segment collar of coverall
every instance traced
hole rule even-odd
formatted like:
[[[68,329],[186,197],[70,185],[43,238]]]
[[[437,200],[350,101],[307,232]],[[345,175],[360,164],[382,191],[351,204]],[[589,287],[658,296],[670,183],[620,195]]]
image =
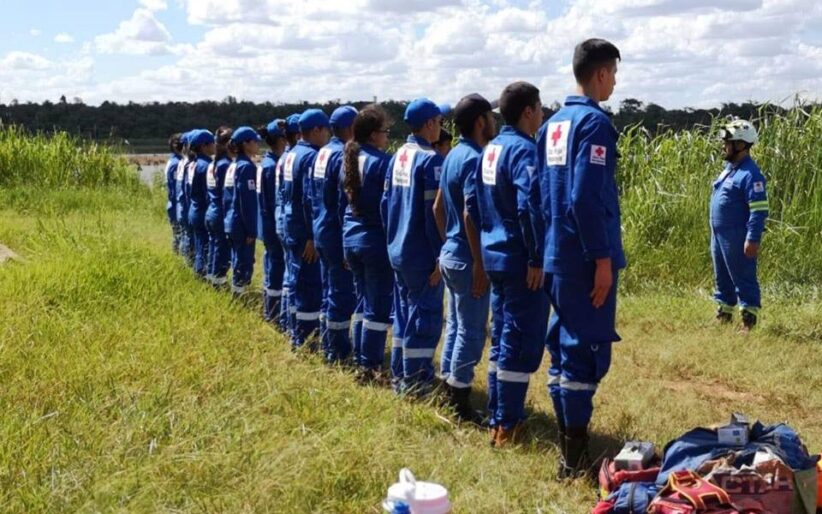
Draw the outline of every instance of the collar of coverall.
[[[470,138],[465,137],[460,135],[459,140],[459,144],[465,144],[469,146],[473,149],[481,153],[482,152],[482,148],[474,141]]]
[[[504,125],[500,131],[500,135],[506,134],[509,135],[516,135],[531,140],[534,138],[521,131],[515,127],[508,125]]]
[[[585,105],[596,108],[606,114],[608,114],[599,104],[589,97],[582,95],[571,95],[566,98],[565,104],[566,106],[573,105]]]
[[[425,138],[412,134],[407,137],[407,142],[416,144],[422,147],[431,149],[433,148],[432,143],[426,140]]]

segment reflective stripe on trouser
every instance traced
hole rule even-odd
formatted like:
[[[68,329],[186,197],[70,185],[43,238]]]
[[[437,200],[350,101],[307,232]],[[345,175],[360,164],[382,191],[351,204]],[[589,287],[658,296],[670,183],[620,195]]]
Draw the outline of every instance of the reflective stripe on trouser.
[[[231,243],[229,238],[223,230],[222,224],[210,223],[207,218],[206,226],[207,226],[209,241],[208,245],[209,247],[208,253],[209,257],[207,274],[213,277],[212,282],[218,285],[224,283],[230,266],[231,256]]]
[[[546,341],[551,357],[548,386],[558,423],[568,428],[579,428],[588,426],[593,413],[593,400],[598,384],[606,375],[610,367],[612,343],[620,339],[615,330],[616,300],[618,273],[614,273],[613,285],[605,304],[596,310],[591,304],[590,292],[593,287],[593,267],[589,276],[575,276],[553,275],[550,283],[545,286],[550,292],[555,314],[551,317]]]
[[[384,359],[387,331],[391,327],[390,316],[394,285],[394,275],[389,264],[386,246],[345,248],[345,257],[352,272],[356,289],[361,298],[358,306],[362,320],[359,324],[359,349],[354,358],[360,366],[371,369],[380,369]],[[357,339],[358,329],[355,323],[355,344]],[[398,356],[401,363],[401,352]]]
[[[410,389],[420,386],[424,387],[430,384],[434,379],[433,358],[441,334],[443,318],[442,307],[444,285],[442,281],[435,287],[431,287],[428,280],[432,270],[414,271],[400,270],[397,276],[401,294],[405,296],[407,304],[407,318],[402,341],[403,347],[403,388]]]
[[[321,310],[322,292],[319,262],[309,263],[302,259],[306,241],[302,240],[297,244],[288,246],[290,275],[289,289],[292,293],[295,304],[289,307],[294,310],[294,329],[292,337],[292,345],[298,347],[319,337],[319,322]]]
[[[281,304],[282,298],[283,280],[285,269],[285,264],[283,250],[278,239],[272,234],[271,237],[264,238],[265,250],[263,256],[263,318],[269,322],[275,322],[281,329],[285,329],[280,323]]]
[[[744,226],[738,229],[713,229],[711,237],[711,251],[714,270],[716,291],[714,297],[718,304],[732,307],[740,303],[743,310],[748,310],[752,312],[761,307],[761,297],[760,288],[757,277],[757,258],[750,259],[744,255],[744,246],[747,235],[747,230]]]
[[[350,333],[351,329],[351,318],[356,307],[356,298],[353,273],[345,267],[342,247],[320,247],[319,252],[322,264],[322,276],[325,295],[325,310],[327,335],[324,340],[324,353],[327,361],[340,361],[348,358],[352,350]]]
[[[450,366],[447,381],[452,387],[463,388],[469,387],[473,381],[475,368],[481,359],[485,343],[490,297],[488,293],[479,298],[475,298],[471,293],[473,275],[471,267],[463,265],[459,270],[457,266],[450,266],[447,260],[441,265],[443,279],[452,295],[450,299],[455,303],[456,340],[450,349],[448,360]],[[446,348],[443,349],[443,360],[445,360]]]
[[[401,290],[399,284],[399,274],[395,272],[395,281],[393,289],[393,313],[392,344],[390,361],[391,371],[395,381],[401,381],[403,377],[403,358],[402,345],[408,313],[407,290]]]
[[[503,325],[502,320],[504,319],[502,307],[502,298],[492,286],[490,294],[491,324],[491,343],[489,351],[488,378],[487,388],[488,390],[488,406],[489,418],[491,426],[495,426],[494,414],[497,408],[497,363],[499,352],[499,343],[501,339]]]
[[[489,272],[495,294],[499,296],[498,302],[502,302],[503,324],[502,333],[498,343],[496,387],[496,409],[493,415],[495,425],[505,428],[510,428],[525,418],[525,401],[530,375],[538,369],[543,355],[549,304],[544,290],[532,291],[526,288],[526,274],[524,268],[515,272]]]
[[[255,239],[250,244],[246,242],[245,236],[232,236],[232,284],[234,292],[244,292],[246,287],[251,281],[255,259]]]

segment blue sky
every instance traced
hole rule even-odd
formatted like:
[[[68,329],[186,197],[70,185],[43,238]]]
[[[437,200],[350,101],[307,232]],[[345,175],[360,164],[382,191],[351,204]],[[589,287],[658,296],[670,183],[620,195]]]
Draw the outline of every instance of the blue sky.
[[[810,0],[567,0],[139,0],[61,2],[56,0],[6,1],[0,26],[0,102],[56,100],[63,94],[94,104],[107,100],[122,102],[217,99],[230,95],[257,101],[405,98],[423,95],[451,103],[470,91],[494,96],[511,80],[529,80],[542,89],[544,102],[559,100],[573,88],[569,65],[574,44],[587,37],[607,37],[619,46],[624,56],[612,105],[629,96],[671,107],[716,105],[723,102],[753,100],[781,101],[796,95],[815,100],[822,90],[822,2]]]

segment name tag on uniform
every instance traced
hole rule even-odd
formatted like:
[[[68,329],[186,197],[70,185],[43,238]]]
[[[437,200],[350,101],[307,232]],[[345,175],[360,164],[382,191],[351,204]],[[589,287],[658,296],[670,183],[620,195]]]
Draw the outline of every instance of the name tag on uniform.
[[[235,184],[236,163],[232,162],[228,168],[226,173],[224,187],[227,188],[234,188]]]
[[[503,150],[503,145],[489,144],[486,149],[483,155],[482,168],[482,180],[483,184],[495,187],[499,158]]]
[[[217,187],[216,177],[215,172],[216,174],[216,166],[214,162],[209,164],[207,172],[207,186],[209,189],[213,189]]]
[[[262,184],[262,174],[263,170],[262,166],[258,165],[256,168],[256,182],[260,184]],[[254,187],[250,187],[251,190]],[[253,181],[248,181],[251,182]]]
[[[319,153],[315,162],[314,173],[314,179],[325,179],[327,166],[332,152],[330,148],[324,148],[319,151]]]
[[[549,166],[564,166],[567,164],[568,144],[568,136],[570,131],[571,121],[567,121],[555,122],[549,123],[546,135],[546,147],[545,149],[546,161]]]
[[[188,166],[188,171],[187,180],[188,184],[192,184],[193,183],[193,179],[196,168],[196,161],[192,161]]]
[[[392,185],[399,187],[410,187],[411,183],[411,171],[412,165],[416,153],[416,149],[410,149],[405,147],[400,150],[395,159],[392,174]]]
[[[367,159],[368,156],[366,154],[362,154],[358,156],[358,164],[360,179],[362,180]]]
[[[293,182],[293,168],[296,155],[292,153],[288,153],[286,156],[286,161],[284,167],[283,180],[287,182]]]

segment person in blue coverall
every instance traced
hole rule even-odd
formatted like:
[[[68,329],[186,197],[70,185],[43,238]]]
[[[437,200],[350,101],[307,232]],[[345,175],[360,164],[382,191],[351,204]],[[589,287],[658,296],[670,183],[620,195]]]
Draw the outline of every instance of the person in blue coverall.
[[[743,330],[748,331],[755,326],[761,305],[760,289],[757,277],[757,261],[760,244],[769,210],[766,181],[760,169],[750,155],[750,149],[758,140],[756,129],[750,122],[743,120],[734,120],[727,123],[719,133],[724,145],[725,168],[714,183],[710,206],[711,249],[715,278],[716,291],[714,297],[719,306],[717,316],[720,321],[731,322],[735,306],[740,302]]]
[[[324,326],[321,327],[323,352],[328,363],[345,361],[352,352],[351,337],[351,318],[357,305],[352,274],[344,262],[342,234],[342,220],[346,206],[346,200],[341,187],[341,176],[344,145],[353,138],[352,125],[358,111],[352,106],[341,106],[331,114],[330,123],[333,135],[327,145],[321,148],[316,158],[310,183],[310,192],[313,215],[314,242],[320,257],[323,294],[322,316]]]
[[[427,98],[418,98],[409,103],[403,119],[413,132],[391,160],[389,167],[381,209],[386,231],[389,259],[394,270],[399,298],[395,300],[395,337],[399,336],[402,346],[391,350],[395,392],[426,396],[432,389],[434,376],[433,359],[442,328],[443,283],[437,262],[442,244],[433,213],[433,203],[438,189],[443,158],[432,149],[432,142],[439,140],[442,114],[438,106]]]
[[[328,142],[329,117],[318,109],[309,109],[300,115],[299,123],[302,139],[286,154],[283,172],[283,197],[285,248],[289,256],[289,288],[293,294],[295,312],[292,345],[296,350],[308,342],[310,350],[316,350],[319,336],[319,324],[322,301],[322,286],[319,259],[314,243],[311,189],[311,173],[318,155],[319,149]]]
[[[622,246],[619,198],[615,175],[617,162],[617,133],[608,115],[598,104],[610,97],[614,89],[620,52],[612,43],[601,39],[589,39],[576,46],[573,58],[573,70],[577,84],[577,95],[567,97],[564,105],[541,129],[538,136],[542,209],[546,230],[544,266],[550,276],[547,285],[554,311],[546,340],[551,356],[548,387],[559,429],[561,458],[559,478],[577,477],[588,472],[588,427],[593,411],[593,398],[599,384],[610,368],[612,343],[621,340],[615,329],[617,274],[626,264]]]
[[[290,259],[285,238],[284,207],[284,165],[286,160],[285,156],[295,147],[300,137],[299,124],[300,114],[295,113],[288,116],[285,121],[285,135],[287,143],[283,156],[278,160],[275,168],[277,189],[276,193],[277,201],[275,212],[277,234],[283,249],[284,261],[283,292],[281,302],[280,325],[292,339],[296,321],[295,317],[296,311],[294,293],[290,288]]]
[[[231,254],[231,244],[229,236],[225,232],[224,222],[225,212],[223,195],[226,173],[235,156],[230,150],[229,145],[233,129],[221,125],[215,132],[215,157],[207,173],[207,191],[209,202],[205,218],[209,239],[209,253],[208,273],[215,288],[224,288],[227,283],[227,273],[230,266]]]
[[[476,413],[469,400],[475,369],[481,358],[485,342],[489,308],[489,282],[482,262],[478,229],[466,212],[466,198],[472,199],[476,194],[476,174],[481,160],[482,150],[496,135],[496,126],[490,102],[478,94],[472,94],[461,99],[454,108],[455,124],[461,135],[457,146],[445,157],[439,190],[434,205],[435,216],[444,242],[439,259],[440,267],[448,292],[448,314],[446,334],[441,359],[441,375],[444,380],[448,399],[458,417],[481,425],[484,417]]]
[[[265,249],[263,257],[263,317],[266,321],[274,323],[284,331],[288,330],[286,326],[281,325],[281,301],[285,264],[282,245],[277,234],[276,222],[277,194],[277,181],[276,170],[278,161],[285,151],[286,145],[284,120],[275,120],[260,128],[258,132],[269,147],[258,169],[258,238],[263,242]]]
[[[207,174],[212,161],[212,156],[215,152],[215,137],[209,130],[198,130],[191,139],[191,148],[196,157],[189,176],[190,184],[190,198],[188,216],[194,239],[194,270],[198,277],[206,279],[209,256],[208,251],[208,231],[206,225],[205,217],[208,204],[207,181]]]
[[[543,121],[542,105],[538,88],[526,82],[516,82],[506,86],[499,99],[500,110],[505,124],[498,135],[484,149],[480,166],[476,174],[476,201],[467,199],[469,212],[473,219],[479,221],[483,263],[491,282],[493,293],[499,299],[493,304],[500,310],[493,313],[494,318],[504,320],[500,338],[492,341],[489,367],[489,402],[492,444],[498,449],[517,442],[525,416],[525,399],[531,375],[538,369],[543,355],[548,311],[548,300],[543,288],[544,276],[542,268],[542,223],[539,211],[539,188],[536,174],[537,150],[533,137]]]
[[[383,109],[376,105],[369,105],[357,114],[352,126],[353,140],[346,143],[343,158],[343,175],[341,188],[346,196],[346,203],[343,225],[343,244],[345,258],[352,272],[356,286],[362,297],[363,320],[360,337],[354,334],[354,360],[357,367],[359,380],[363,382],[380,382],[383,378],[382,369],[387,332],[391,325],[391,307],[393,296],[394,277],[388,257],[385,233],[380,214],[380,207],[390,156],[384,152],[388,145],[389,121]]]
[[[194,134],[194,130],[183,134],[181,139],[182,143],[182,157],[179,162],[175,174],[176,216],[180,231],[179,252],[184,258],[188,264],[193,266],[193,245],[192,236],[188,219],[189,201],[188,194],[188,175],[192,157],[190,154],[190,137]]]
[[[175,254],[180,254],[180,229],[176,214],[176,184],[175,177],[178,165],[182,157],[182,134],[177,133],[172,135],[169,139],[169,149],[171,153],[165,169],[165,173],[167,192],[167,215],[172,231],[172,249]]]
[[[232,293],[238,298],[245,293],[252,277],[255,258],[255,243],[257,235],[257,199],[256,186],[257,168],[252,159],[257,155],[261,138],[252,127],[243,126],[236,129],[232,135],[231,141],[236,157],[235,162],[230,165],[226,173],[224,188],[225,222],[224,227],[232,242]]]

